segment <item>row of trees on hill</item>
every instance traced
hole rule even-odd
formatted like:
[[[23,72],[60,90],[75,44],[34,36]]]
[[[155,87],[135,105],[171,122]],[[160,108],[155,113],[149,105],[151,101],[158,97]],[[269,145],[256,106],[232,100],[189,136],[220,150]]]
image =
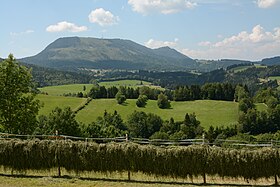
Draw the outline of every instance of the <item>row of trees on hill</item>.
[[[180,101],[200,100],[203,99],[217,100],[234,101],[237,90],[235,89],[238,87],[229,83],[208,83],[201,86],[200,85],[182,86],[177,86],[175,90],[166,90],[162,91],[158,89],[151,88],[147,86],[137,87],[138,88],[120,86],[119,88],[114,86],[107,88],[104,86],[95,85],[86,96],[96,99],[101,98],[115,98],[118,93],[120,93],[128,99],[137,99],[141,95],[145,95],[149,99],[153,100],[157,100],[160,93],[164,93],[168,98],[169,100]],[[243,88],[248,91],[246,86]]]

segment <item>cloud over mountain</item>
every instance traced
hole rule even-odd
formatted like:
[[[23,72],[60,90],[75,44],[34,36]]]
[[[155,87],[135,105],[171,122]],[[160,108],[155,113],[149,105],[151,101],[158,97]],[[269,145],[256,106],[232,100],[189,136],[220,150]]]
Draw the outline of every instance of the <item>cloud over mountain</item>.
[[[118,16],[114,16],[110,11],[107,11],[102,8],[99,8],[92,11],[91,12],[88,17],[90,22],[92,23],[96,23],[100,25],[101,26],[108,26],[113,25],[118,23],[119,19],[119,17]]]
[[[155,13],[170,14],[179,12],[187,9],[191,9],[198,5],[197,4],[197,3],[187,0],[176,0],[172,1],[168,0],[128,0],[128,4],[132,6],[133,11],[146,15],[148,14]]]
[[[67,22],[68,21],[63,21],[61,22],[60,22],[56,24],[48,26],[46,29],[47,32],[67,32],[65,31],[72,32],[81,32],[86,31],[89,29],[85,26],[78,26],[73,23]]]

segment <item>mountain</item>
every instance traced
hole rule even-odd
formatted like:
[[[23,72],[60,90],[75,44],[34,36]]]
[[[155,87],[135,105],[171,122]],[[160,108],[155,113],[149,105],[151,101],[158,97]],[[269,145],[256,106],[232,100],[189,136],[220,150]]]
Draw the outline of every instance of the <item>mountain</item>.
[[[261,64],[266,65],[280,65],[280,56],[278,56],[276,57],[263,59],[261,62]]]
[[[190,58],[168,47],[165,47],[157,49],[151,49],[129,40],[115,39],[100,39],[94,38],[72,37],[66,37],[64,38],[60,38],[49,45],[40,53],[34,56],[21,59],[22,62],[48,67],[65,70],[73,70],[79,68],[113,69],[131,69],[154,70],[186,70],[195,68],[197,63]]]
[[[162,47],[160,48],[152,50],[158,55],[161,56],[168,58],[172,58],[180,60],[185,60],[187,57],[190,61],[191,60],[190,58],[180,53],[174,49],[173,49],[169,47]]]

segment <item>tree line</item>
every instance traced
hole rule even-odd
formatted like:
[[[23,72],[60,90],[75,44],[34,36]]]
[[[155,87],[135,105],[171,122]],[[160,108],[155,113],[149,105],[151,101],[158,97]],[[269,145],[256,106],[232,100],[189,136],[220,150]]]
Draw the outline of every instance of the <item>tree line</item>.
[[[207,83],[203,85],[178,86],[173,90],[166,89],[162,90],[154,88],[151,88],[147,86],[135,87],[137,88],[122,86],[119,87],[113,86],[107,88],[104,86],[94,85],[88,93],[84,95],[80,93],[75,94],[75,96],[82,97],[90,97],[94,99],[105,98],[115,98],[117,93],[120,93],[126,97],[126,99],[136,99],[140,97],[138,96],[144,95],[151,100],[157,100],[160,93],[167,95],[168,100],[181,101],[204,100],[202,99],[216,100],[233,101],[235,98],[235,94],[237,85],[235,85],[228,83]],[[247,90],[247,86],[241,86],[243,87]]]

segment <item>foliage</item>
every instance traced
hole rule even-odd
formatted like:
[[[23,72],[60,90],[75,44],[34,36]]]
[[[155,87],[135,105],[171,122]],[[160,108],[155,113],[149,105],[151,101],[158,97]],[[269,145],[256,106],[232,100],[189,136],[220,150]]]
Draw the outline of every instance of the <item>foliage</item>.
[[[165,133],[171,137],[169,138],[175,140],[188,139],[193,139],[197,137],[198,136],[203,134],[203,129],[200,125],[200,121],[197,120],[195,114],[190,114],[186,113],[185,116],[184,121],[181,121],[175,122],[173,118],[172,117],[169,121],[165,121],[165,122],[162,127],[161,126],[160,132]]]
[[[32,82],[32,77],[30,71],[25,67],[19,64],[10,53],[9,57],[0,64],[0,124],[5,132],[11,133],[26,134],[31,134],[35,128],[36,122],[36,116],[38,113],[40,106],[39,100],[35,100],[34,86]]]
[[[255,106],[252,99],[250,98],[244,98],[240,100],[239,101],[239,110],[242,112],[247,113],[248,110],[251,109],[255,108]]]
[[[167,96],[162,93],[158,95],[158,98],[157,103],[159,108],[163,109],[170,108],[170,103],[167,97]]]
[[[126,100],[126,99],[125,95],[120,92],[118,92],[115,97],[116,97],[117,103],[119,104],[123,104]]]
[[[38,129],[34,132],[36,132],[39,134],[55,134],[57,131],[59,134],[77,136],[81,135],[79,125],[75,118],[75,113],[68,107],[64,108],[64,109],[56,107],[47,117],[39,117],[43,120],[39,123]]]
[[[245,115],[245,113],[241,114],[239,118],[239,122],[241,126],[243,132],[249,133],[254,135],[264,133],[271,133],[280,130],[280,105],[278,105],[274,108],[270,108],[267,112],[263,111],[261,112],[254,109],[250,109]]]
[[[147,103],[148,97],[145,95],[139,95],[139,96],[136,102],[137,107],[145,107]]]
[[[231,101],[234,99],[235,88],[232,84],[226,83],[205,83],[201,88],[201,94],[200,94],[202,99],[218,100],[222,100]]]
[[[148,138],[156,132],[158,132],[159,131],[161,127],[163,122],[161,118],[158,116],[154,114],[150,113],[146,114],[147,113],[143,112],[134,111],[133,113],[128,116],[128,120],[127,123],[128,129],[132,137],[137,137]]]
[[[268,88],[264,89],[262,89],[258,91],[254,97],[254,101],[257,102],[262,103],[266,103],[269,108],[275,108],[278,103],[279,105],[279,97],[278,93],[276,89]]]
[[[98,117],[96,121],[89,125],[89,128],[95,128],[96,130],[94,133],[91,129],[88,137],[95,137],[95,134],[99,134],[99,137],[102,137],[111,138],[123,136],[126,134],[127,134],[127,128],[122,119],[120,115],[116,111],[112,114],[105,111],[103,117]]]

